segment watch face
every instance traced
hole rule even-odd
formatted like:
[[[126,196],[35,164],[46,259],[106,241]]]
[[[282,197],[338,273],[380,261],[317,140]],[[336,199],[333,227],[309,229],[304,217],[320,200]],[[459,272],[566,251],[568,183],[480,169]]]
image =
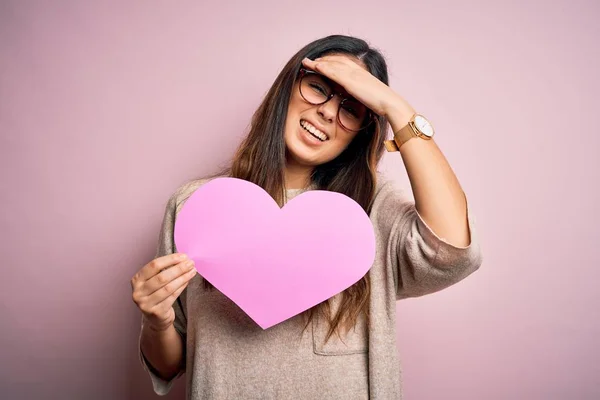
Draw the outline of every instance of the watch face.
[[[426,118],[420,115],[416,115],[414,119],[414,123],[417,129],[424,135],[430,138],[434,136],[434,130],[432,126]]]

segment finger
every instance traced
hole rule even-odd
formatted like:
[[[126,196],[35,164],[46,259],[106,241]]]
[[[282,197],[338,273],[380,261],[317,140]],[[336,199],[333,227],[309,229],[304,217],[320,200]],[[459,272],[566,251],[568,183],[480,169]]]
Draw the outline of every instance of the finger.
[[[149,263],[144,266],[134,277],[131,281],[139,282],[143,283],[156,275],[165,269],[173,266],[183,261],[187,260],[187,255],[179,253],[172,254],[156,258]]]
[[[191,279],[190,279],[173,292],[172,294],[166,297],[163,301],[159,303],[155,306],[158,312],[162,311],[163,313],[167,311],[170,307],[172,307],[177,298],[180,296],[183,291],[188,285]]]
[[[314,61],[308,60],[306,65],[313,70],[326,76],[335,82],[343,86],[344,78],[350,71],[351,73],[353,67],[349,64],[341,63],[335,60],[323,59],[315,59]]]
[[[196,276],[197,272],[194,268],[192,268],[176,278],[164,285],[160,288],[149,295],[147,300],[149,304],[159,304],[164,301],[170,297],[174,299],[173,295],[182,285],[186,285],[190,280]]]
[[[345,56],[341,55],[326,55],[328,56],[319,57],[314,59],[314,63],[318,63],[323,64],[323,63],[328,64],[334,67],[336,66],[341,67],[347,66],[350,67],[357,67],[357,62]]]
[[[192,260],[187,260],[189,261],[182,262],[170,268],[164,270],[151,278],[145,282],[144,287],[144,292],[148,295],[150,295],[163,287],[182,275],[194,269],[194,264]]]
[[[327,70],[326,67],[324,71],[323,64],[324,63],[317,63],[316,61],[308,60],[310,59],[306,59],[302,62],[304,66],[308,69],[319,73],[330,78],[331,78],[330,74]]]
[[[341,79],[344,77],[344,73],[335,66],[330,63],[320,61],[322,62],[316,62],[314,66],[315,71],[322,74],[343,87],[345,87],[345,83],[346,83],[344,79]]]
[[[315,61],[308,58],[304,58],[302,61],[302,64],[307,67],[312,69],[315,63]]]
[[[345,56],[333,54],[329,55],[328,55],[321,57],[315,58],[314,61],[317,62],[323,61],[326,62],[342,62],[346,63],[350,60]]]

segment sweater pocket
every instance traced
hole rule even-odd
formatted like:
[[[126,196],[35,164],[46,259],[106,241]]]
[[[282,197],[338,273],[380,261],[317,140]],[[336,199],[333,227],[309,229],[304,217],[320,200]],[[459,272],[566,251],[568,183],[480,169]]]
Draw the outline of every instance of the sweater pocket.
[[[327,321],[321,318],[314,318],[312,324],[313,350],[315,354],[327,356],[339,356],[357,354],[363,354],[368,352],[368,333],[365,318],[359,318],[356,325],[346,333],[344,329],[341,333],[335,333],[326,341],[329,325]]]

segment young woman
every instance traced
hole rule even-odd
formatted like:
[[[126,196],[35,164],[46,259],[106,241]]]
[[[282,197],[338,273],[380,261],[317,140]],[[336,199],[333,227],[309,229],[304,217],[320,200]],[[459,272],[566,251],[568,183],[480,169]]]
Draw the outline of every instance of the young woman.
[[[178,254],[173,241],[174,220],[188,197],[210,178],[196,180],[179,188],[170,198],[164,218],[156,258],[139,270],[132,279],[133,299],[143,313],[139,356],[158,394],[168,393],[174,379],[186,372],[188,399],[401,399],[401,378],[396,346],[396,300],[436,292],[463,279],[481,266],[481,254],[464,194],[453,171],[431,136],[434,132],[425,118],[415,112],[408,102],[388,86],[387,66],[382,55],[361,39],[336,35],[314,41],[295,54],[282,70],[252,119],[250,132],[240,146],[229,168],[218,175],[245,179],[262,187],[281,205],[308,189],[332,190],[353,198],[370,216],[376,235],[376,259],[366,276],[347,290],[306,312],[263,331],[242,310],[202,278],[184,254]],[[410,179],[415,202],[376,171],[385,149],[399,151]],[[388,122],[395,134],[393,141],[385,141]]]

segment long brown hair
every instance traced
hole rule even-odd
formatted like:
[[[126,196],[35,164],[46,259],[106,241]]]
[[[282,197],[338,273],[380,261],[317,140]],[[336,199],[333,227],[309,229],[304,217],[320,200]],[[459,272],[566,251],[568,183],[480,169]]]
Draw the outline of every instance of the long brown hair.
[[[292,90],[302,64],[302,59],[306,57],[313,59],[329,54],[342,54],[358,58],[366,65],[368,71],[388,86],[387,64],[381,53],[359,38],[341,35],[332,35],[310,43],[298,51],[287,63],[276,79],[252,118],[249,133],[239,146],[229,166],[214,176],[228,176],[246,180],[254,183],[268,192],[281,207],[285,201],[285,190],[284,171],[286,163],[286,149],[284,134],[287,112]],[[315,167],[311,177],[312,183],[318,189],[342,193],[356,201],[369,215],[376,187],[376,170],[384,151],[384,141],[387,129],[387,121],[384,117],[375,115],[375,122],[358,134],[344,151],[334,160]],[[340,306],[335,314],[331,316],[331,305],[329,299],[304,312],[307,319],[306,328],[317,312],[325,316],[329,323],[328,339],[343,326],[349,329],[354,326],[361,312],[368,318],[370,288],[369,273],[355,284],[341,293]],[[205,280],[205,288],[213,287]]]

